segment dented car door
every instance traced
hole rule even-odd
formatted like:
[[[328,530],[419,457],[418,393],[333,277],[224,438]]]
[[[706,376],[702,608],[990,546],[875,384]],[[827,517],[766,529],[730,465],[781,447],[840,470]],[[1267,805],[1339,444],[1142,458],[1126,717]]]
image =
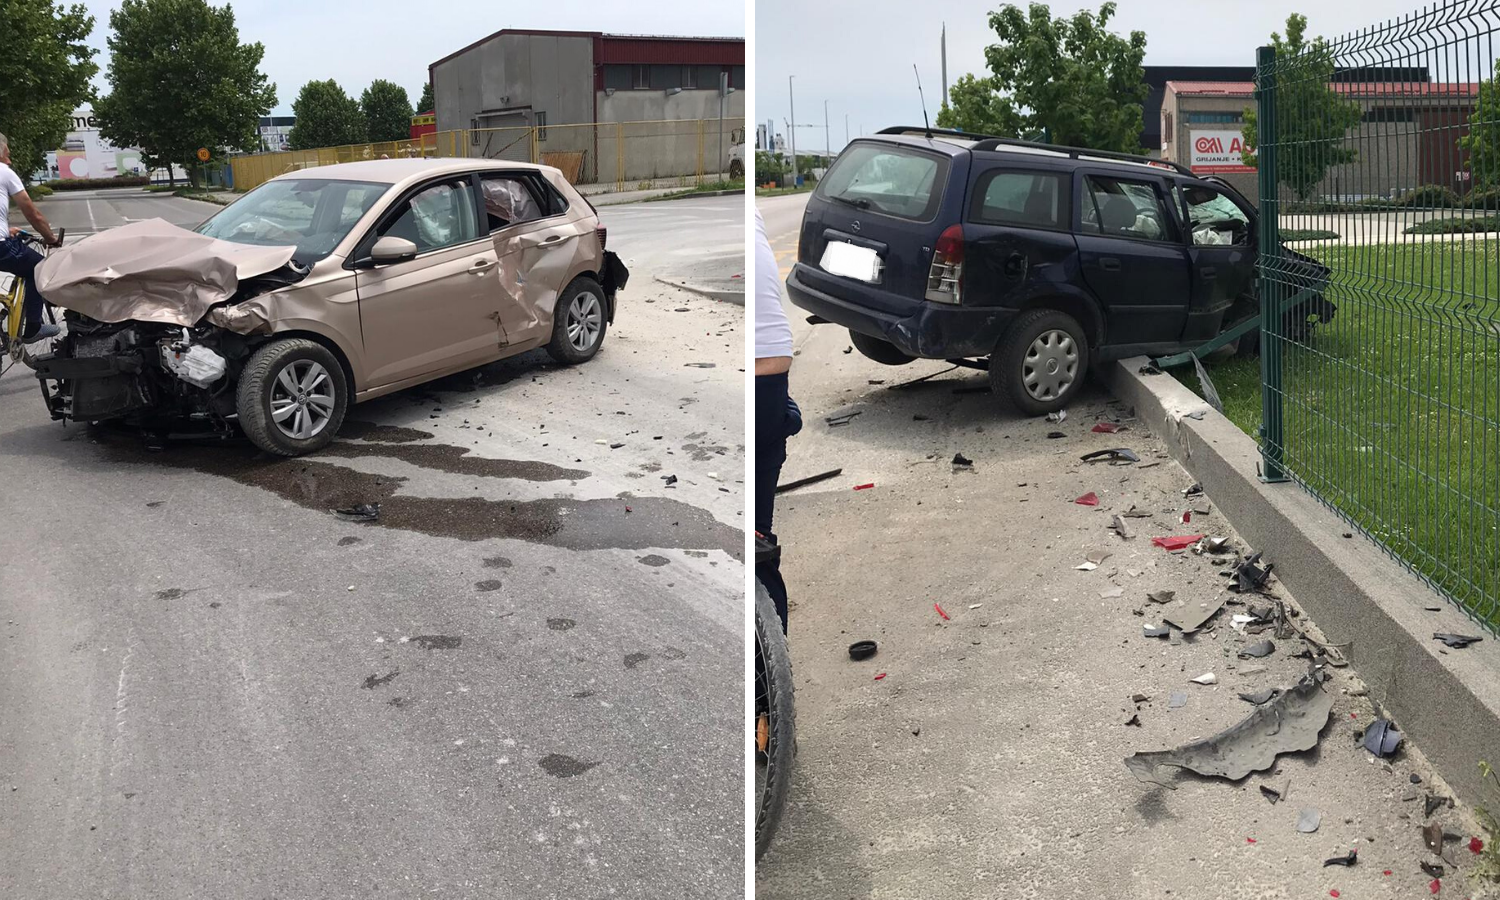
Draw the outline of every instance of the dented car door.
[[[580,246],[580,239],[594,240],[593,234],[567,211],[567,201],[532,171],[483,173],[480,178],[481,203],[498,258],[500,288],[503,293],[500,319],[510,344],[539,343],[551,337],[556,299],[575,266],[576,258],[587,249]]]
[[[366,389],[375,389],[439,372],[460,370],[495,359],[506,341],[503,327],[496,246],[482,234],[470,176],[423,185],[394,204],[360,245],[355,260],[362,329],[368,372]],[[416,245],[416,256],[393,263],[376,264],[368,255],[379,237],[400,237]]]

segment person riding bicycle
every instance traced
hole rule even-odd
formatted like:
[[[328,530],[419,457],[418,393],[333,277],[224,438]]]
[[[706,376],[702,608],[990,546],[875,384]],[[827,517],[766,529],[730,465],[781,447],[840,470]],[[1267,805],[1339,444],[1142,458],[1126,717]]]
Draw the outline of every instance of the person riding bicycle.
[[[756,212],[755,281],[755,434],[754,527],[756,532],[773,545],[778,542],[772,530],[776,487],[786,456],[786,439],[801,430],[801,412],[789,395],[789,375],[793,353],[792,333],[781,299],[781,281],[778,267],[767,237],[763,220],[757,208]],[[779,569],[778,553],[774,558],[756,565],[756,574],[774,602],[785,633],[788,620],[788,593]]]
[[[50,225],[27,193],[24,184],[12,169],[9,143],[5,135],[0,134],[0,225],[4,230],[0,243],[0,271],[21,277],[25,286],[25,296],[21,342],[30,343],[57,335],[60,331],[56,325],[42,324],[44,299],[35,286],[34,271],[44,257],[20,238],[21,229],[9,227],[9,208],[13,198],[26,219],[41,236],[46,245],[56,247],[59,243]]]

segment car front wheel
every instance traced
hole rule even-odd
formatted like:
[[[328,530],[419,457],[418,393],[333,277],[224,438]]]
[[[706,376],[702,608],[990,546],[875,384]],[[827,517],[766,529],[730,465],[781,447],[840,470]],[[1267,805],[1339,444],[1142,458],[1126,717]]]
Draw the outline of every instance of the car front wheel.
[[[545,346],[546,352],[557,362],[570,365],[585,362],[598,353],[608,327],[604,291],[597,282],[586,276],[580,276],[572,281],[559,296],[554,312],[552,340]]]
[[[1036,309],[1020,315],[1002,338],[990,359],[989,374],[993,393],[1006,398],[1020,411],[1029,415],[1043,415],[1063,408],[1080,390],[1088,369],[1089,351],[1084,330],[1074,318],[1058,310]]]
[[[314,341],[305,339],[284,339],[265,344],[254,353],[240,376],[236,404],[241,429],[259,449],[282,456],[298,456],[321,449],[333,440],[347,411],[348,389],[343,369],[330,350]]]

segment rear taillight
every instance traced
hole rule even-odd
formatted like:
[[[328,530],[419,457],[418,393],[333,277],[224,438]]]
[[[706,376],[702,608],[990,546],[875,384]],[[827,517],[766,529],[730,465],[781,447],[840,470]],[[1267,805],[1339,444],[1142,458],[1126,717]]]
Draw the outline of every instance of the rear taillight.
[[[602,251],[606,249],[607,239],[607,228],[602,226],[596,228],[596,236],[600,250]]]
[[[963,281],[962,270],[964,251],[964,237],[961,225],[952,225],[943,232],[935,246],[927,284],[926,299],[930,301],[957,304],[961,302]]]

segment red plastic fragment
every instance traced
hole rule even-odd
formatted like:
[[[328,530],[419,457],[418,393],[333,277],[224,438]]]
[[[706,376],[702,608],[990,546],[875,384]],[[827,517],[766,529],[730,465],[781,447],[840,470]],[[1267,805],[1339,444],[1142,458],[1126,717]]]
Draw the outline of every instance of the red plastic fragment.
[[[1429,885],[1430,892],[1435,895],[1439,893],[1441,889],[1441,879],[1434,879]]]
[[[1199,534],[1197,535],[1189,535],[1162,537],[1156,537],[1152,539],[1152,544],[1167,550],[1172,551],[1184,549],[1202,540],[1205,535]]]
[[[1384,870],[1383,875],[1388,876],[1392,875],[1392,870],[1386,869],[1388,870]]]
[[[944,621],[950,621],[950,618],[937,602],[933,604],[934,608]]]
[[[1073,501],[1075,504],[1089,506],[1098,506],[1099,499],[1096,493],[1091,491],[1077,498]]]
[[[1183,512],[1181,520],[1183,524],[1187,524],[1191,522],[1191,511],[1189,510]]]
[[[1247,844],[1255,844],[1257,843],[1256,839],[1251,837],[1247,837],[1246,840]]]
[[[627,513],[631,513],[633,509],[629,506],[625,506],[625,512]]]
[[[865,483],[867,484],[856,485],[853,489],[857,491],[869,489],[874,487],[876,485],[873,483]]]
[[[886,677],[887,673],[882,672],[874,676],[874,680],[881,680]]]
[[[1470,839],[1469,846],[1470,851],[1475,854],[1479,854],[1483,851],[1484,843],[1479,837],[1475,836]]]
[[[1095,433],[1115,433],[1119,430],[1119,426],[1115,423],[1109,422],[1101,422],[1094,425],[1091,431]]]
[[[1338,898],[1341,896],[1338,890],[1334,889],[1329,892],[1330,896],[1334,898]]]

